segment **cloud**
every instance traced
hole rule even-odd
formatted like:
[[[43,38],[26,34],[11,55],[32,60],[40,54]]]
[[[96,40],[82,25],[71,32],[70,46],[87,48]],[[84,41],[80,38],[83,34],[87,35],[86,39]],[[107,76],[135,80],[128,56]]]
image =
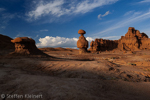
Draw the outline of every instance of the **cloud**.
[[[102,15],[103,14],[99,14],[98,17],[98,19],[102,19],[102,17],[104,17],[110,14],[110,11],[107,11],[106,13]]]
[[[150,3],[150,0],[143,0],[139,2],[137,3]]]
[[[40,30],[40,32],[45,32],[49,30],[47,29],[43,29],[45,30]]]
[[[106,33],[105,35],[109,33],[108,32],[112,31],[113,30],[118,29],[125,26],[130,26],[128,25],[135,23],[133,24],[140,22],[144,20],[150,19],[150,11],[146,11],[148,12],[138,13],[140,12],[135,12],[130,16],[128,16],[123,19],[117,23],[112,25],[112,26],[102,31],[95,34],[91,34],[94,36],[94,35],[98,35]]]
[[[1,29],[5,29],[11,19],[15,18],[15,14],[12,14],[4,12],[5,13],[0,14],[0,27]]]
[[[77,44],[78,38],[70,38],[55,36],[57,37],[47,36],[43,38],[41,38],[39,39],[39,43],[38,43],[35,45],[39,48],[46,47],[63,47],[76,48],[77,46]],[[113,39],[118,39],[122,36],[111,36],[107,37],[101,37],[104,39],[110,39],[115,40]],[[89,43],[90,46],[91,41],[96,40],[94,39],[98,37],[93,38],[95,37],[87,37],[86,39]]]
[[[107,37],[101,37],[104,39],[108,39],[113,40],[118,39],[122,36],[109,36]]]
[[[24,35],[25,33],[23,32],[23,33],[22,32],[18,32],[18,34],[15,37],[13,37],[13,39],[17,38],[17,37],[28,37],[28,38],[31,38],[32,36],[26,36],[26,35]],[[36,37],[38,37],[38,35]],[[24,34],[23,33],[24,33]]]
[[[35,39],[39,37],[39,35],[37,35],[33,38]]]
[[[129,11],[124,14],[124,16],[130,15],[134,13],[134,10],[130,11]]]
[[[78,40],[78,38],[70,38],[55,36],[57,37],[47,36],[43,38],[40,38],[39,41],[40,43],[35,44],[38,46],[36,47],[70,47],[70,48],[78,46],[76,44]],[[95,40],[91,37],[87,37],[86,39],[87,39],[89,43],[93,40]]]
[[[46,20],[49,20],[55,18],[57,19],[58,18],[64,15],[69,15],[67,16],[74,15],[72,16],[79,14],[83,14],[89,12],[98,7],[100,7],[106,5],[112,4],[118,1],[119,0],[81,0],[83,1],[75,0],[77,1],[71,0],[49,0],[46,2],[43,1],[45,0],[39,0],[39,2],[37,3],[33,3],[35,7],[28,12],[26,14],[28,18],[27,20],[29,21],[33,21],[41,18],[42,17],[49,16],[49,19]],[[80,2],[77,2],[78,1]]]
[[[0,12],[5,11],[7,9],[1,8],[0,7]]]
[[[44,3],[44,1],[40,1],[38,5],[36,5],[36,9],[32,11],[31,10],[28,14],[29,17],[36,19],[35,20],[42,16],[44,16],[48,14],[51,14],[59,17],[60,16],[61,16],[63,12],[61,10],[61,5],[65,4],[64,3],[64,1],[62,0],[56,0],[52,2],[51,1],[48,3]]]
[[[139,12],[135,12],[134,10],[130,11],[129,11],[124,14],[124,16],[129,16],[127,15],[134,17],[132,16],[136,16],[142,14],[142,12],[138,11]]]

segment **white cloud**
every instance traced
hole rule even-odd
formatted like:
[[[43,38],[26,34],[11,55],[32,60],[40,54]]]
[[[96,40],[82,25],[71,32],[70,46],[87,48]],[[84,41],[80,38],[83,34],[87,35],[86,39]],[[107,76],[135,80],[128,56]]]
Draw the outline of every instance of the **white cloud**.
[[[44,0],[40,0],[38,3],[34,3],[33,7],[34,6],[35,6],[34,9],[33,9],[27,13],[26,14],[28,17],[28,21],[31,21],[36,20],[40,18],[45,16],[49,16],[50,19],[52,19],[52,17],[57,17],[57,18],[62,16],[65,15],[70,15],[83,14],[89,12],[98,7],[100,7],[106,5],[112,4],[118,1],[119,0],[83,0],[79,2],[71,0],[70,1],[66,0],[52,0],[48,2],[44,2]]]
[[[76,47],[77,45],[76,46],[78,39],[79,38],[70,38],[55,36],[57,37],[47,36],[43,38],[40,38],[39,41],[41,42],[36,44],[38,48],[39,47]],[[93,40],[95,40],[93,38],[89,37],[85,38],[87,39],[89,43]]]
[[[40,1],[35,10],[29,12],[28,15],[30,17],[35,19],[35,20],[42,16],[44,16],[48,14],[52,14],[56,16],[61,16],[62,15],[61,6],[64,2],[63,0],[56,0],[52,2],[50,2],[45,4],[44,1]]]
[[[124,16],[130,15],[134,13],[134,10],[130,11],[129,11],[124,14]]]
[[[143,0],[139,2],[137,3],[150,3],[150,0]]]
[[[128,16],[117,23],[106,29],[102,31],[95,34],[92,34],[93,36],[102,34],[107,33],[105,35],[109,33],[107,32],[109,32],[116,29],[126,26],[130,26],[129,25],[134,23],[135,24],[144,20],[150,19],[150,11],[142,13],[136,12],[134,12],[129,18]]]
[[[104,17],[108,15],[109,13],[110,15],[110,11],[107,11],[106,13],[102,15],[103,14],[100,14],[98,15],[98,19],[102,19],[102,17]]]
[[[40,30],[40,32],[45,32],[49,30],[47,29],[43,29],[45,30]]]
[[[31,38],[31,36],[27,36],[20,32],[18,32],[18,34],[14,37],[12,38],[14,39],[18,37],[26,37]]]
[[[139,11],[137,12],[136,13],[133,9],[132,11],[129,11],[124,14],[124,16],[128,16],[128,15],[133,17],[139,15],[143,13]]]
[[[39,35],[37,35],[33,38],[35,39],[39,37]]]

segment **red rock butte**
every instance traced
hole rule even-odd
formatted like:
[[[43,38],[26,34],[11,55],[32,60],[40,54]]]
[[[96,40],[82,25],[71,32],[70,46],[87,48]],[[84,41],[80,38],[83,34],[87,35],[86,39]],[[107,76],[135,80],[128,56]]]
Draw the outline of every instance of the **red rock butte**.
[[[118,40],[111,40],[99,39],[95,39],[95,41],[93,41],[90,43],[90,47],[89,51],[95,52],[96,51],[103,51],[117,49],[130,51],[141,50],[146,49],[150,49],[150,38],[148,38],[148,36],[144,33],[140,33],[140,31],[139,30],[135,30],[135,28],[133,27],[129,27],[128,32],[124,35],[126,36],[120,36],[122,37]]]

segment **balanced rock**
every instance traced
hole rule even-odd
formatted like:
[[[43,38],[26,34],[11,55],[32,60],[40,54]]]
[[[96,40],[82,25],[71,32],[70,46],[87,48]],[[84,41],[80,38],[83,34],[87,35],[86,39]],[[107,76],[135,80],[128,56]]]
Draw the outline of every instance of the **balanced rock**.
[[[83,30],[79,30],[78,33],[82,36],[80,36],[78,41],[77,42],[77,46],[79,49],[79,54],[86,53],[87,51],[88,46],[88,42],[84,36],[85,33],[87,33]]]
[[[27,55],[38,55],[45,54],[37,48],[35,44],[35,42],[32,38],[24,37],[19,37],[13,40],[10,41],[13,43],[15,43],[15,50],[12,54]]]

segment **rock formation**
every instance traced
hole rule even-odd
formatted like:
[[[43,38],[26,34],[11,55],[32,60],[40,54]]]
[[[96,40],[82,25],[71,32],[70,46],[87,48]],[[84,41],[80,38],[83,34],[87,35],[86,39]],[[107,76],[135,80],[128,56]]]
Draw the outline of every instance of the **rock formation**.
[[[14,51],[15,47],[14,49],[14,44],[10,41],[13,39],[7,36],[3,35],[0,34],[0,50],[8,50],[13,49]]]
[[[90,47],[89,51],[103,51],[117,49],[128,51],[133,51],[143,49],[150,49],[150,38],[148,38],[148,36],[144,33],[140,33],[140,31],[139,30],[135,30],[134,27],[129,27],[128,32],[124,35],[126,36],[120,36],[122,37],[118,40],[111,40],[99,39],[95,39],[95,41],[93,41],[90,43]]]
[[[88,42],[84,36],[85,33],[87,33],[83,30],[79,30],[78,33],[82,36],[80,36],[78,41],[77,42],[77,46],[79,49],[79,54],[86,53],[87,51],[88,46]]]
[[[15,43],[15,51],[11,54],[24,55],[44,55],[42,54],[47,55],[45,54],[36,47],[35,42],[33,39],[26,37],[19,37],[13,40],[10,41],[13,43]]]
[[[119,49],[124,50],[128,50],[133,51],[141,49],[150,49],[150,47],[147,45],[150,44],[150,40],[146,34],[144,33],[140,33],[140,31],[139,30],[135,30],[133,27],[129,27],[128,32],[124,35],[126,36],[122,36],[120,40],[119,38],[118,47]]]
[[[9,54],[9,53],[14,51],[15,49],[15,47],[13,43],[10,41],[13,39],[7,36],[3,35],[0,34],[0,56]]]
[[[95,39],[95,41],[93,41],[90,43],[90,47],[89,51],[95,51],[93,52],[97,51],[101,51],[112,50],[116,48],[117,48],[118,44],[118,41],[116,40],[111,40],[99,39]]]

